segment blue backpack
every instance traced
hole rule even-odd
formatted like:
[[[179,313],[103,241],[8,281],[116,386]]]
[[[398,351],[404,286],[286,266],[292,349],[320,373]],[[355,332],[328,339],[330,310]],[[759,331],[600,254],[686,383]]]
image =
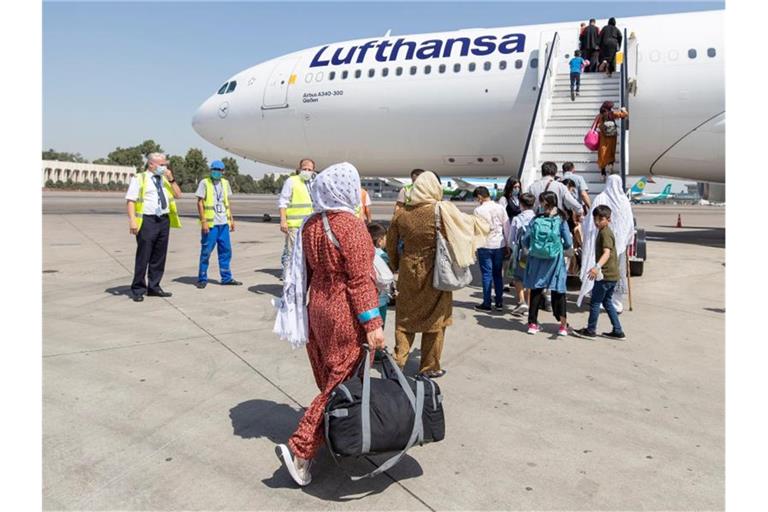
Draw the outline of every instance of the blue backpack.
[[[556,257],[563,252],[563,245],[560,233],[562,220],[560,216],[548,217],[541,216],[534,219],[531,224],[530,244],[529,255],[536,258],[545,259],[551,259]]]

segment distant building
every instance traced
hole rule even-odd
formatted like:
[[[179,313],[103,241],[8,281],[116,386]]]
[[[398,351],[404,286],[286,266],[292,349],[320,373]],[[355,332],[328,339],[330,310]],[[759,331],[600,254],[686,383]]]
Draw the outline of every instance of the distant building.
[[[361,186],[369,193],[372,198],[392,198],[396,197],[401,187],[393,186],[390,179],[378,178],[367,178],[361,177]]]
[[[123,166],[85,163],[44,160],[42,162],[42,186],[49,180],[56,182],[66,182],[68,179],[75,183],[82,183],[86,181],[93,183],[107,184],[111,182],[123,184],[127,184],[137,170],[132,166]]]

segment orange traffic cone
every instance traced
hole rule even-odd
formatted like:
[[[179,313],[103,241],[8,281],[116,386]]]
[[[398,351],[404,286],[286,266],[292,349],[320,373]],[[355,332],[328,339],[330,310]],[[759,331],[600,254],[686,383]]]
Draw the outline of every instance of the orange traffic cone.
[[[676,226],[677,228],[681,228],[683,227],[682,225],[681,216],[679,213],[678,216]]]

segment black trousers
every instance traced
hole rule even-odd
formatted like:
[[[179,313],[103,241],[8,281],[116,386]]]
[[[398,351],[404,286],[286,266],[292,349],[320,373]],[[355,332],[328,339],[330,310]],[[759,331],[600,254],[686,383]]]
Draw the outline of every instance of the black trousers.
[[[131,290],[134,295],[144,295],[147,291],[154,292],[160,292],[160,282],[163,276],[165,265],[169,239],[170,222],[168,215],[159,216],[151,215],[144,215],[141,228],[136,236],[137,246],[134,275]],[[148,284],[144,277],[148,274]]]
[[[596,72],[598,68],[599,64],[599,50],[587,50],[583,56],[585,58],[590,62],[589,66],[584,70],[587,72]]]
[[[544,300],[544,293],[545,289],[531,289],[530,301],[528,319],[528,323],[538,324],[538,312]],[[559,321],[563,318],[567,318],[566,307],[566,294],[554,291],[551,291],[551,304],[554,317]]]

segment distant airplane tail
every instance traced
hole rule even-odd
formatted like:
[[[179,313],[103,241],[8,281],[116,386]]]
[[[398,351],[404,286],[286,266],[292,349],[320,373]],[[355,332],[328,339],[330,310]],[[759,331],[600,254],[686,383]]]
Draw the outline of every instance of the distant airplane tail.
[[[648,181],[648,177],[643,177],[633,185],[630,190],[630,195],[632,196],[639,195],[643,193],[645,188]]]
[[[671,184],[667,184],[659,196],[659,199],[663,199],[669,196],[671,192],[672,185]]]

